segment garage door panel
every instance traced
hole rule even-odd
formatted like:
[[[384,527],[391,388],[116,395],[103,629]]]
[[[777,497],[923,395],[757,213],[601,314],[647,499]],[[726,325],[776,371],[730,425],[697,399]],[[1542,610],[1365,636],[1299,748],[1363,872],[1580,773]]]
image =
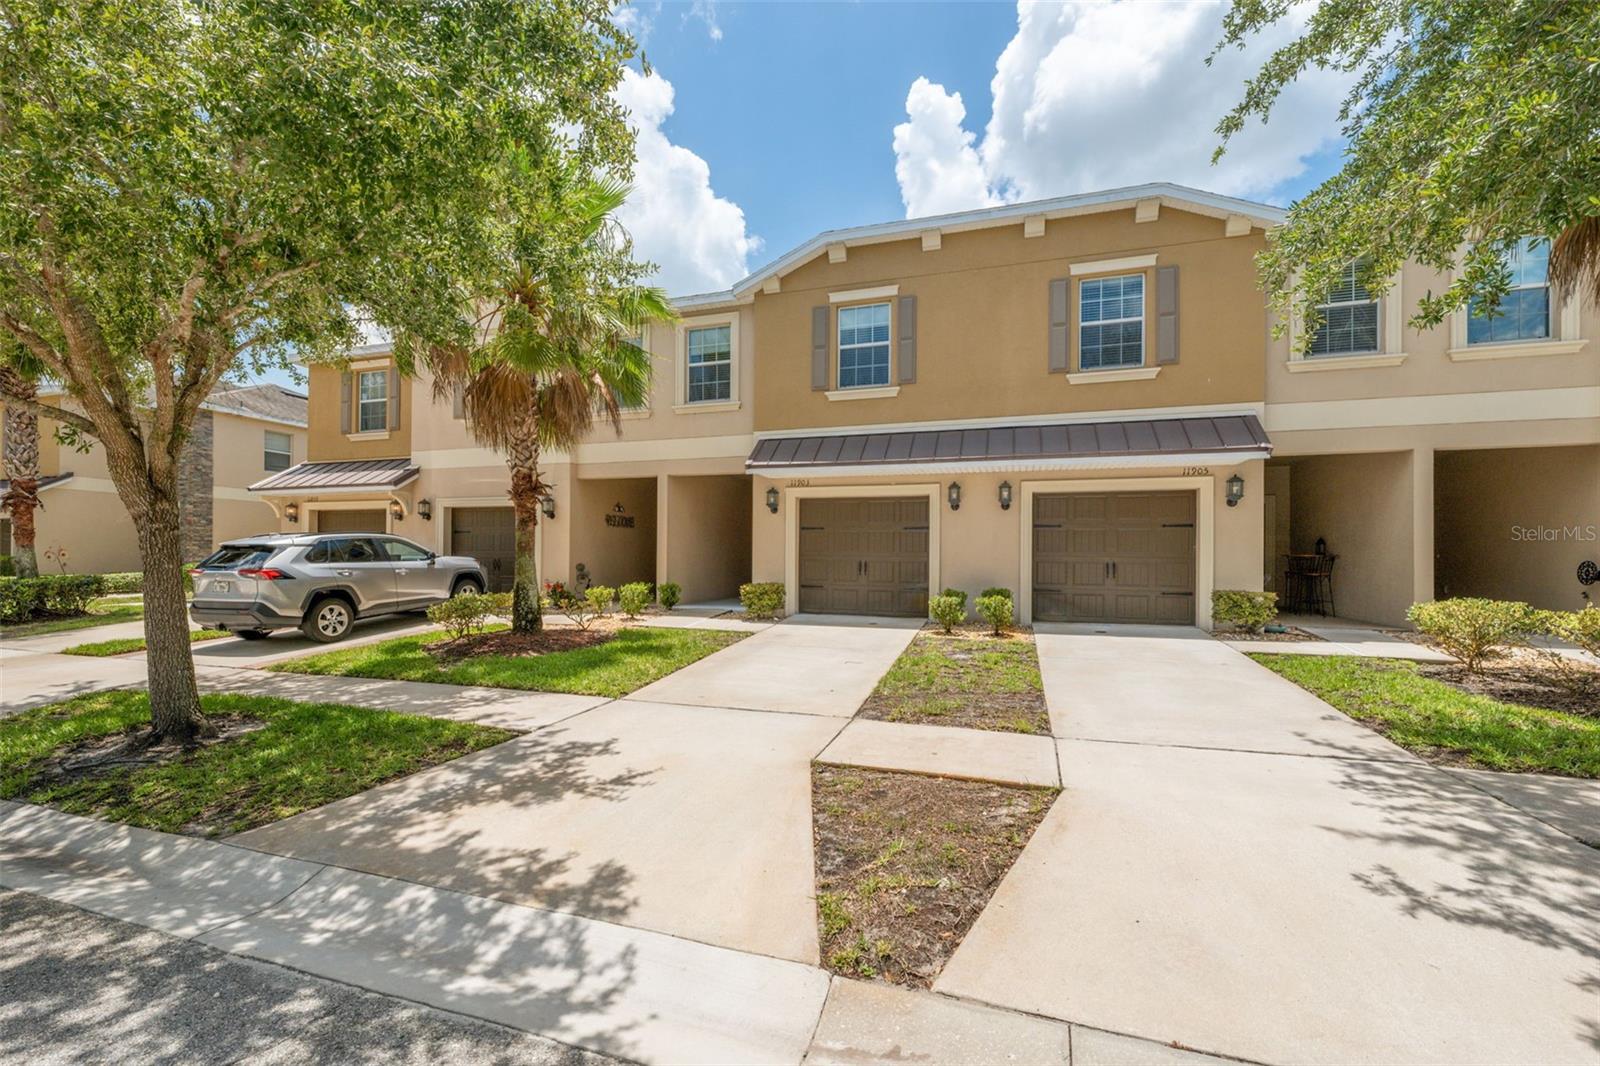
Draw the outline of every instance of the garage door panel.
[[[929,519],[927,499],[886,497],[882,498],[832,498],[801,500],[798,520],[802,529],[798,547],[799,605],[802,611],[920,616],[925,613],[929,574]]]
[[[1190,493],[1080,493],[1035,497],[1033,580],[1034,616],[1040,620],[1146,623],[1155,622],[1193,623],[1194,615],[1194,495]]]
[[[450,512],[451,532],[450,553],[469,556],[477,560],[483,568],[490,591],[509,591],[514,583],[516,545],[514,515],[510,507],[474,507],[470,508],[452,508]]]
[[[325,533],[336,532],[368,532],[379,533],[386,532],[386,522],[384,509],[348,510],[344,509],[322,510],[317,511],[317,531]]]

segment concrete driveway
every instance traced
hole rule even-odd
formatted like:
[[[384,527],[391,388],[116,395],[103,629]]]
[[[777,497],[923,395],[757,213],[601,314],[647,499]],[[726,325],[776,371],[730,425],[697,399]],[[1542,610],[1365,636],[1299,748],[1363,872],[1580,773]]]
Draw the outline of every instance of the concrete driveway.
[[[936,990],[1185,1046],[1270,1062],[1600,1062],[1600,852],[1389,744],[1220,643],[1183,631],[1098,632],[1052,628],[1038,642],[1059,742],[1063,794],[935,985]]]

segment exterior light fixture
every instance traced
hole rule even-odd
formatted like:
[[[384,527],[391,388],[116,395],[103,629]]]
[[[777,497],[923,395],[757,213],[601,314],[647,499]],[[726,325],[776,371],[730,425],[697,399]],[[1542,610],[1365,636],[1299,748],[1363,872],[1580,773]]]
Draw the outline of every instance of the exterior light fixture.
[[[958,482],[952,482],[949,486],[947,494],[947,498],[950,509],[953,511],[958,511],[961,503],[961,488]]]
[[[288,523],[298,524],[299,520],[299,506],[297,502],[288,502],[283,509],[283,516]]]
[[[556,514],[556,505],[554,497],[550,495],[546,495],[541,498],[540,503],[541,512],[544,518],[549,519],[554,519]]]
[[[776,514],[779,508],[779,490],[775,487],[770,487],[766,492],[766,503],[768,508],[771,513]]]
[[[397,499],[391,499],[389,507],[389,512],[392,518],[396,521],[402,520],[405,516],[405,510],[403,504]]]
[[[1243,499],[1245,483],[1243,478],[1236,473],[1226,481],[1226,502],[1229,507],[1235,507]]]
[[[430,499],[425,498],[418,501],[417,508],[417,514],[425,521],[431,521],[432,515],[432,503]]]
[[[998,492],[998,498],[999,504],[1002,510],[1009,510],[1012,504],[1012,484],[1008,481],[1004,481],[999,485]]]

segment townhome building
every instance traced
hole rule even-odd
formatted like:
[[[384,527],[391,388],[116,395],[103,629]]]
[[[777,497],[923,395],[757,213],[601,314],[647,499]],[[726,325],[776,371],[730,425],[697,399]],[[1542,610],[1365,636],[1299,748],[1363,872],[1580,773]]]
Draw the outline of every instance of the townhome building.
[[[543,577],[570,583],[679,582],[686,602],[727,600],[745,580],[782,582],[788,611],[920,616],[940,589],[1011,588],[1023,621],[1210,624],[1213,589],[1287,589],[1311,556],[1340,616],[1399,625],[1410,602],[1442,595],[1489,594],[1571,609],[1588,600],[1579,565],[1600,555],[1600,375],[1600,311],[1554,297],[1544,279],[1541,242],[1528,242],[1513,264],[1518,284],[1501,315],[1462,314],[1446,328],[1419,333],[1406,324],[1416,296],[1449,280],[1410,266],[1381,299],[1366,293],[1354,268],[1330,300],[1308,353],[1275,326],[1253,264],[1280,209],[1168,184],[1158,184],[823,233],[724,291],[676,299],[681,321],[640,338],[656,366],[650,402],[549,462],[538,562]],[[384,343],[353,350],[347,365],[309,369],[309,460],[252,485],[287,530],[387,531],[483,560],[497,586],[510,584],[513,537],[503,459],[475,444],[457,403],[436,400],[432,381],[400,376]]]
[[[206,557],[222,540],[276,530],[279,521],[276,511],[249,487],[274,472],[285,470],[307,459],[306,394],[274,383],[218,389],[202,404],[184,452],[180,475],[180,508],[184,557],[193,561]],[[35,513],[36,545],[41,572],[103,573],[142,570],[136,532],[107,470],[103,448],[91,438],[82,439],[83,450],[57,441],[55,421],[39,419],[40,508]],[[0,521],[0,554],[11,554],[12,542],[9,517]],[[40,397],[52,403],[72,402],[46,388]]]

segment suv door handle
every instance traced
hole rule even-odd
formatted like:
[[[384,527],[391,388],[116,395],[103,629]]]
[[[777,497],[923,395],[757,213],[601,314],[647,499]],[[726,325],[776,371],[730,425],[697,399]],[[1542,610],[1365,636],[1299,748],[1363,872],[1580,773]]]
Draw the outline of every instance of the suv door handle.
[[[398,569],[394,572],[399,576],[403,576],[408,574],[408,570],[404,569]]]
[[[352,576],[354,572],[353,570],[345,569],[340,569],[335,572],[341,576]]]

